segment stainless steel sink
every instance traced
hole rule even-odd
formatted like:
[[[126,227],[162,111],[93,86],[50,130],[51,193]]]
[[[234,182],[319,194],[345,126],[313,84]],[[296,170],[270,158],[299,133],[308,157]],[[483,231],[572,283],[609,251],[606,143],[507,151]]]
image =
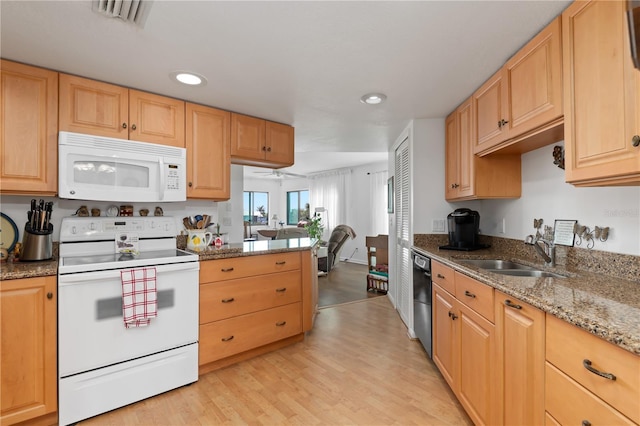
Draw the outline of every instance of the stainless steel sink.
[[[517,263],[511,261],[496,259],[456,259],[460,263],[471,265],[482,269],[495,270],[533,270],[534,268],[529,266]]]
[[[546,271],[537,270],[529,269],[531,270],[515,269],[488,269],[489,272],[505,275],[525,277],[545,277],[562,278],[566,278],[566,276]]]
[[[497,259],[457,259],[458,262],[464,264],[473,266],[498,274],[523,277],[543,277],[566,278],[566,276],[550,272],[535,269],[534,267],[510,261]]]

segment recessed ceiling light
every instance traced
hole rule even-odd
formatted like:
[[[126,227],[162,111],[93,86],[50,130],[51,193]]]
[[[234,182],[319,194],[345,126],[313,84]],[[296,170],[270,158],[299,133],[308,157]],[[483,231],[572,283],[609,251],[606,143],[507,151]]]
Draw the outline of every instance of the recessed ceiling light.
[[[385,95],[381,93],[371,93],[365,95],[361,97],[360,101],[365,104],[374,105],[382,103],[386,99],[386,95]]]
[[[207,81],[203,75],[192,72],[182,71],[175,71],[170,74],[170,77],[179,83],[191,86],[202,86],[206,85]]]

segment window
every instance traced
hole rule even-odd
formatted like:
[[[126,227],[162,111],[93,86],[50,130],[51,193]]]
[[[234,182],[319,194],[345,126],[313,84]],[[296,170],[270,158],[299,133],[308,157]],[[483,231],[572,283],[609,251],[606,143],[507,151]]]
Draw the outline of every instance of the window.
[[[248,221],[252,225],[268,225],[269,217],[268,205],[269,195],[267,192],[261,192],[245,191],[243,194],[243,215],[244,221]]]
[[[297,225],[299,221],[309,218],[309,190],[302,190],[300,191],[293,191],[287,192],[287,225]]]

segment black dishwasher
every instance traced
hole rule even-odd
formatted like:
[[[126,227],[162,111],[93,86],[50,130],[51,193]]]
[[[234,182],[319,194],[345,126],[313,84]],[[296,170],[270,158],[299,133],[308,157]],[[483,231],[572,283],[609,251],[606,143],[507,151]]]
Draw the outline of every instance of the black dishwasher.
[[[431,269],[431,259],[419,253],[412,249],[413,279],[413,288],[414,332],[422,344],[429,356],[432,357],[432,324],[431,320],[432,310],[432,292]]]

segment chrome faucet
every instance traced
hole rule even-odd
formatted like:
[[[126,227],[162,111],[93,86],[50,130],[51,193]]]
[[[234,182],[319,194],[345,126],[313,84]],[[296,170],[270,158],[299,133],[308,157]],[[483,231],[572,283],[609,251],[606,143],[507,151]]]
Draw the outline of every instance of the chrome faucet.
[[[555,246],[553,242],[545,239],[538,235],[534,236],[529,234],[525,239],[525,244],[532,245],[535,249],[538,254],[542,257],[545,262],[545,266],[555,267]],[[544,247],[540,245],[540,242],[543,243]]]

